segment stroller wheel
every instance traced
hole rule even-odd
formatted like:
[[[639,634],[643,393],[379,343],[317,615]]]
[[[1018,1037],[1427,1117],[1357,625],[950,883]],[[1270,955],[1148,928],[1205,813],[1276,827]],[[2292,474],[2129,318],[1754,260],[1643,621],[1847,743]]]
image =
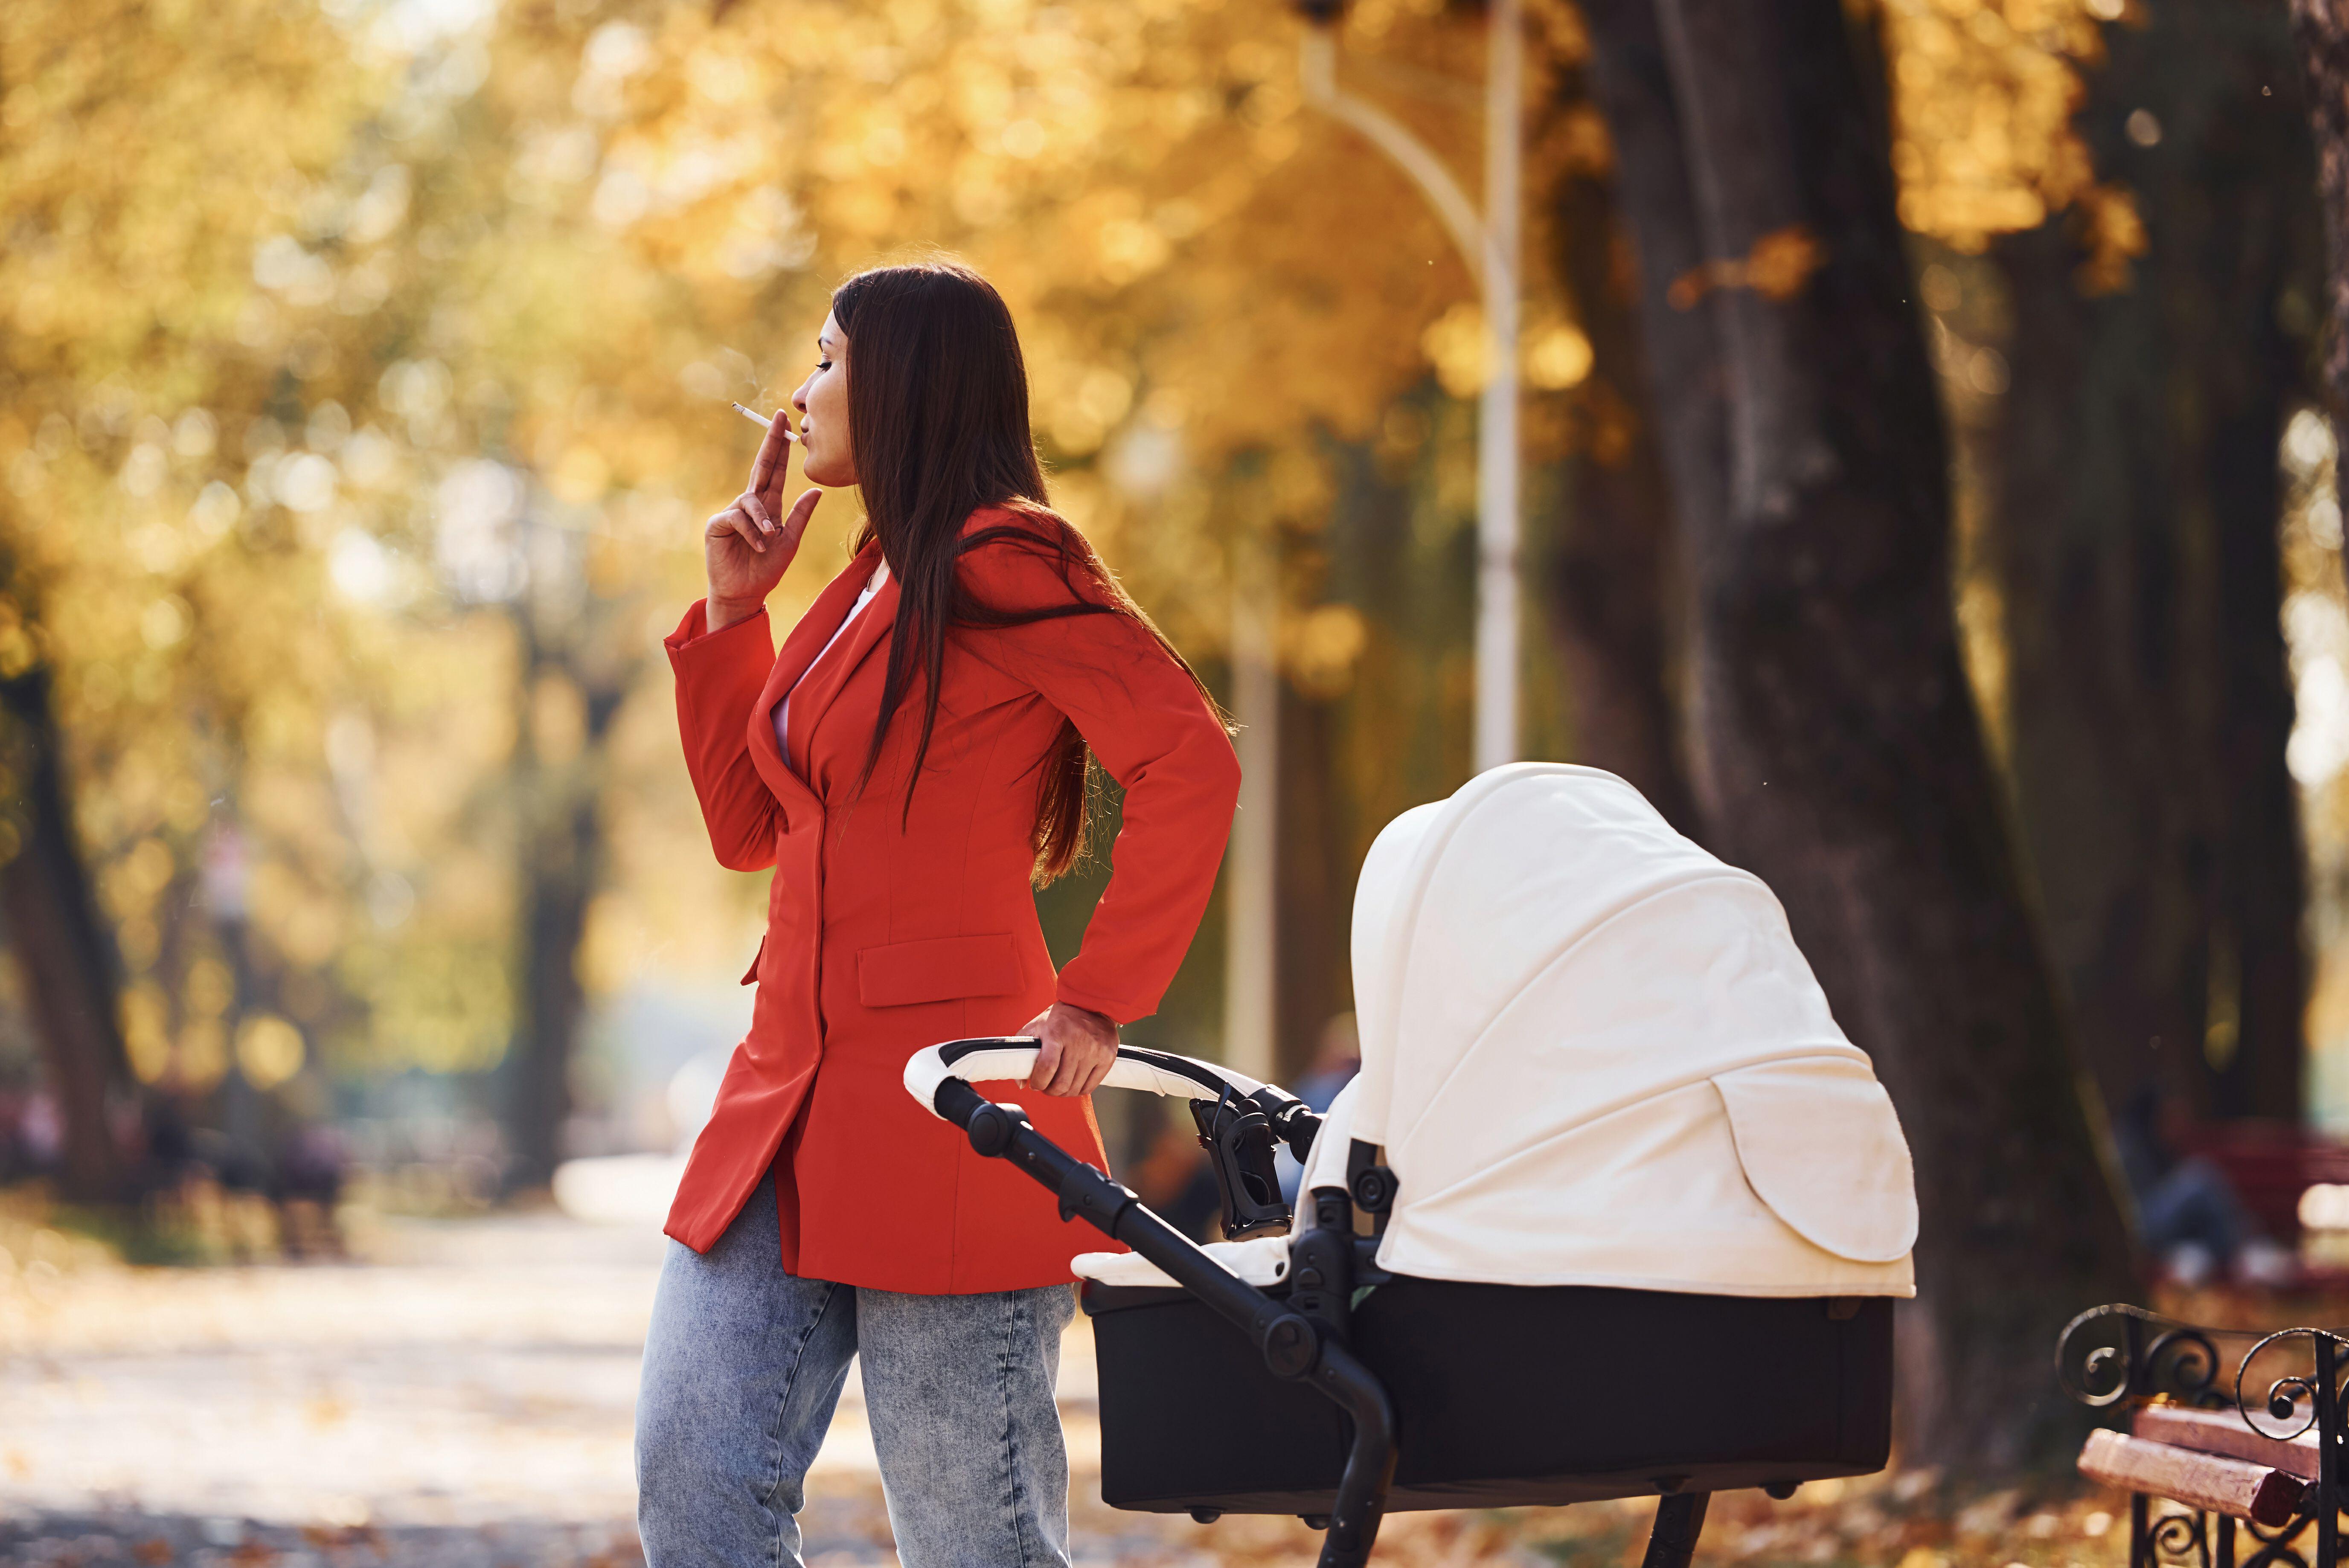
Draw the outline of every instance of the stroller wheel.
[[[1219,1520],[1223,1515],[1223,1511],[1210,1507],[1195,1507],[1188,1511],[1195,1522],[1202,1524],[1210,1524]]]
[[[1318,1531],[1325,1531],[1330,1527],[1330,1516],[1326,1514],[1306,1514],[1299,1516],[1302,1522],[1311,1529]]]

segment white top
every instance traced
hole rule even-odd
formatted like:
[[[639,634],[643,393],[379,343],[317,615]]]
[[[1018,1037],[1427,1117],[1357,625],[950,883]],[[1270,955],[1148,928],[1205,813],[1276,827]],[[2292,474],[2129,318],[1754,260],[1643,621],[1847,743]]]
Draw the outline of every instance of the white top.
[[[838,643],[860,614],[877,594],[888,578],[888,568],[885,561],[868,581],[841,624],[793,685],[792,691],[804,681],[833,646]],[[788,691],[773,711],[773,727],[784,765],[796,772],[791,758],[787,732],[792,692]]]
[[[1341,1184],[1349,1139],[1383,1145],[1401,1188],[1378,1257],[1404,1275],[1519,1284],[1587,1284],[1749,1295],[1914,1295],[1910,1255],[1918,1219],[1909,1156],[1895,1111],[1865,1055],[1842,1036],[1769,888],[1682,837],[1625,781],[1594,769],[1518,763],[1480,774],[1449,799],[1413,809],[1389,824],[1370,851],[1356,893],[1351,947],[1363,1070],[1334,1106],[1309,1161],[1305,1185]]]

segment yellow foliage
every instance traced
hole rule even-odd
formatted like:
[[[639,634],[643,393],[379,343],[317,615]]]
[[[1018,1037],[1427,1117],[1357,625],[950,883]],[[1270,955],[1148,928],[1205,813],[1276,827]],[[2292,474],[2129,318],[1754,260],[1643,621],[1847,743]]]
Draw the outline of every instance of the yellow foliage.
[[[202,1017],[184,1024],[179,1036],[174,1057],[168,1071],[190,1089],[200,1093],[216,1085],[226,1073],[230,1058],[226,1029],[217,1017]]]
[[[269,1013],[248,1016],[238,1028],[235,1039],[235,1057],[243,1077],[255,1088],[266,1091],[285,1083],[302,1068],[306,1052],[302,1033],[287,1020]]]
[[[1488,374],[1489,336],[1481,308],[1465,301],[1454,304],[1422,333],[1422,346],[1447,393],[1461,398],[1475,397],[1485,384]]]
[[[1713,260],[1676,278],[1668,291],[1668,301],[1678,310],[1690,310],[1707,294],[1717,289],[1750,288],[1767,300],[1791,299],[1826,260],[1825,249],[1806,227],[1795,223],[1758,236],[1746,256]]]
[[[1572,324],[1554,324],[1529,335],[1525,350],[1526,378],[1533,387],[1547,390],[1564,390],[1582,384],[1594,366],[1594,349],[1587,335]]]
[[[1368,644],[1369,629],[1361,612],[1350,604],[1329,603],[1289,618],[1283,625],[1281,656],[1298,687],[1307,694],[1326,698],[1341,694],[1351,684],[1355,667]]]
[[[2103,59],[2102,26],[2123,16],[2122,0],[1876,0],[1890,72],[1899,212],[1905,225],[1964,253],[1979,252],[1993,234],[2033,228],[2054,213],[2095,199],[2095,178],[2086,149],[2070,123],[2084,93],[2080,72]],[[2126,270],[2126,235],[2100,222],[2090,224],[2096,268]]]
[[[592,771],[629,922],[599,902],[586,974],[598,987],[624,983],[647,943],[731,980],[754,910],[707,860],[684,797],[657,645],[698,590],[700,521],[739,486],[756,438],[726,404],[774,408],[802,378],[830,286],[858,266],[944,246],[985,269],[1020,319],[1054,496],[1188,651],[1213,659],[1227,633],[1234,548],[1250,532],[1292,551],[1282,657],[1309,691],[1388,677],[1456,698],[1466,665],[1411,669],[1354,609],[1309,605],[1335,488],[1329,439],[1367,442],[1381,469],[1416,474],[1411,548],[1440,562],[1474,497],[1465,409],[1488,369],[1475,287],[1426,202],[1374,149],[1301,100],[1295,15],[1236,0],[797,0],[792,4],[508,5],[471,21],[276,1],[15,0],[0,10],[0,677],[52,666],[85,840],[133,983],[123,1018],[140,1074],[207,1086],[236,1058],[255,1078],[302,1062],[476,1070],[495,1062],[512,1032],[522,760]],[[2098,186],[2066,121],[2107,0],[1887,0],[1903,218],[1961,248],[2073,204],[2119,264],[2144,242],[2126,192]],[[1562,79],[1588,55],[1581,18],[1562,0],[1539,0],[1527,106],[1526,425],[1619,449],[1632,417],[1594,377],[1588,311],[1548,274],[1550,189],[1612,162],[1602,120]],[[1439,0],[1359,0],[1343,21],[1344,72],[1467,174],[1477,167],[1482,16]],[[1792,292],[1820,259],[1800,232],[1775,236],[1691,285]],[[857,508],[831,500],[772,610],[787,624],[837,565]],[[626,696],[599,752],[586,718],[598,689]]]
[[[171,1063],[168,1002],[152,985],[142,985],[127,989],[121,997],[119,1024],[133,1071],[141,1082],[152,1083],[162,1078]]]

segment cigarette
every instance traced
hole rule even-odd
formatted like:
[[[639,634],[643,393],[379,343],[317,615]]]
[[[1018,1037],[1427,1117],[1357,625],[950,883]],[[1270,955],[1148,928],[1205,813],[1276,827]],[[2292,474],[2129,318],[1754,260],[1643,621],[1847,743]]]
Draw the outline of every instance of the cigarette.
[[[734,402],[730,405],[746,418],[764,428],[772,428],[772,420],[768,417],[762,416],[738,402]],[[796,441],[797,433],[786,420],[782,427],[786,440]]]

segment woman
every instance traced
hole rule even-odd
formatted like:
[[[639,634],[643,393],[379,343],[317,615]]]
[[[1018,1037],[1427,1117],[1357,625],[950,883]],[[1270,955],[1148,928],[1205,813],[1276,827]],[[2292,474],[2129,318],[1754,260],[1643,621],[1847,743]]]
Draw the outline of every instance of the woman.
[[[1009,311],[988,283],[958,265],[868,271],[836,291],[812,375],[793,397],[807,479],[819,488],[861,484],[868,517],[854,558],[774,653],[762,603],[791,562],[822,491],[780,509],[791,418],[777,415],[745,492],[704,530],[709,592],[667,640],[688,767],[719,861],[735,870],[773,869],[753,1016],[678,1188],[644,1365],[636,1437],[642,1537],[650,1566],[797,1563],[802,1477],[821,1444],[852,1357],[857,1355],[899,1553],[908,1568],[1066,1563],[1066,1463],[1053,1397],[1060,1336],[1074,1308],[1068,1260],[1102,1238],[1057,1216],[1050,1196],[915,1104],[900,1085],[907,1056],[947,1038],[1026,1032],[1043,1042],[1030,1080],[980,1087],[1022,1105],[1041,1131],[1106,1168],[1088,1097],[1113,1060],[1119,1026],[1153,1011],[1194,935],[1223,851],[1239,780],[1229,740],[1196,678],[1071,528],[1049,511],[1028,421],[1025,369]],[[1090,752],[1127,790],[1112,874],[1077,956],[1054,975],[1030,890],[1069,867],[1083,841]]]

